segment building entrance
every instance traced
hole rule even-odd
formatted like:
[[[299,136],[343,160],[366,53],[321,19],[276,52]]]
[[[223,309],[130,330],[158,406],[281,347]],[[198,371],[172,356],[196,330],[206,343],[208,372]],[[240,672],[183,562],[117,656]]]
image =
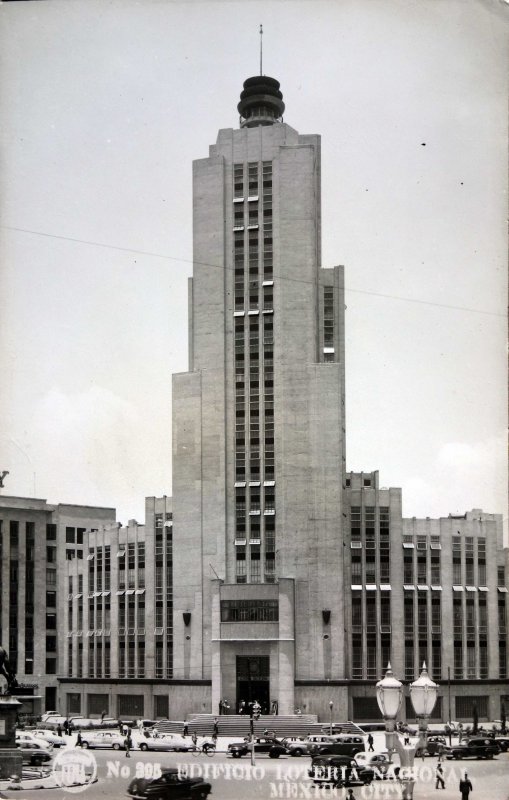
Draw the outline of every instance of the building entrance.
[[[236,656],[236,677],[237,693],[236,698],[238,710],[242,701],[247,705],[256,701],[260,704],[263,714],[268,714],[270,711],[270,656]]]

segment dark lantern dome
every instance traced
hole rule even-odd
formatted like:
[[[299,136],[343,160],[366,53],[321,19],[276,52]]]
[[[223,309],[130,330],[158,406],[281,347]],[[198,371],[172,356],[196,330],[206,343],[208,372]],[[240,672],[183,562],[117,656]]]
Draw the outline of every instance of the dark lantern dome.
[[[237,108],[241,117],[240,127],[252,127],[260,125],[271,125],[281,120],[285,108],[279,82],[273,78],[262,75],[251,77],[244,81],[243,88]]]

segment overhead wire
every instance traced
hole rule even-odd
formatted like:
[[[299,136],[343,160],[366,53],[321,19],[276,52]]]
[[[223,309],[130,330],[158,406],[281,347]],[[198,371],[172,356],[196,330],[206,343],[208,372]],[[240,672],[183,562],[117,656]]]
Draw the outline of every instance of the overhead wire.
[[[85,240],[72,237],[7,225],[0,225],[2,229],[70,242],[128,253],[178,262],[188,264],[219,269],[233,273],[233,268],[227,267],[223,264],[215,264],[156,252],[118,246],[90,240]],[[447,304],[429,300],[401,296],[362,289],[350,288],[345,287],[345,293],[351,293],[383,298],[446,309],[473,313],[502,318],[506,318],[505,314],[488,310]],[[283,281],[308,284],[312,282],[307,279],[289,276],[278,276],[277,279]]]

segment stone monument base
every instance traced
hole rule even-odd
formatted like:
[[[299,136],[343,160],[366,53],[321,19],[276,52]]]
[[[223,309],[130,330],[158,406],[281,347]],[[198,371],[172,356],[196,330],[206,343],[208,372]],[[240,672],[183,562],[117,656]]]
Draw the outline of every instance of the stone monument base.
[[[5,780],[10,778],[15,775],[21,777],[22,773],[22,754],[19,748],[0,748],[0,780]]]

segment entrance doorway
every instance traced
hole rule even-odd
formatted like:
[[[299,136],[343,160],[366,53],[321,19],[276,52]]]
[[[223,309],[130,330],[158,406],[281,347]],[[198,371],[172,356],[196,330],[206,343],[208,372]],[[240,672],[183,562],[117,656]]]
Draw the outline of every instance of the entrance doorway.
[[[56,710],[56,687],[46,687],[45,692],[45,711],[52,710]]]
[[[236,700],[238,709],[242,701],[246,702],[246,707],[250,703],[258,701],[262,709],[262,714],[268,714],[270,711],[270,656],[236,656],[236,679],[237,691]]]

